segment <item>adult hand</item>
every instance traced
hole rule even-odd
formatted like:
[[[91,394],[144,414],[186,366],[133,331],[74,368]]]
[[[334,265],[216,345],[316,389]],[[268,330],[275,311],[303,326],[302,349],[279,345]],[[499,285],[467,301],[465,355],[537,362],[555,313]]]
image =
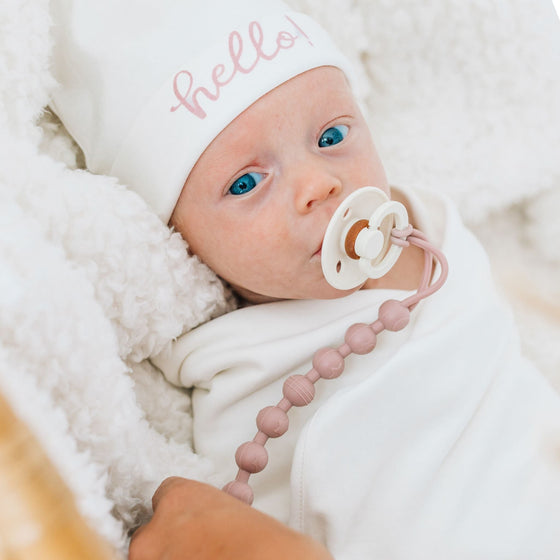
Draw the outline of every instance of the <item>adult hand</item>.
[[[207,560],[254,560],[304,560],[332,560],[332,556],[320,545],[304,535],[290,529],[274,519],[209,485],[186,479],[174,477],[164,480],[152,498],[154,514],[150,522],[137,530],[132,539],[129,552],[129,560],[184,560],[188,559]]]

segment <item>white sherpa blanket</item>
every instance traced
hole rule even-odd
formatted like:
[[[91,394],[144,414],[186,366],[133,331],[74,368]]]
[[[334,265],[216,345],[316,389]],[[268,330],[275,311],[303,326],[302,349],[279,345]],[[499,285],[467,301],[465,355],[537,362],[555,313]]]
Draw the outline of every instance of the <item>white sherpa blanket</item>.
[[[44,109],[55,86],[49,72],[50,26],[47,0],[3,0],[0,4],[0,389],[37,435],[76,496],[80,509],[106,539],[125,550],[127,531],[149,516],[151,493],[164,476],[176,474],[214,481],[213,467],[192,454],[189,394],[169,386],[145,360],[182,332],[231,308],[235,303],[215,276],[195,259],[187,257],[184,242],[165,228],[137,196],[113,179],[80,171],[81,154],[59,125]],[[368,110],[373,132],[393,183],[437,186],[453,197],[495,257],[496,270],[508,294],[513,295],[526,347],[548,376],[560,387],[558,338],[560,317],[558,290],[560,253],[557,215],[560,205],[560,27],[549,0],[443,0],[390,2],[383,0],[298,0],[290,3],[320,20],[361,69],[361,97]]]

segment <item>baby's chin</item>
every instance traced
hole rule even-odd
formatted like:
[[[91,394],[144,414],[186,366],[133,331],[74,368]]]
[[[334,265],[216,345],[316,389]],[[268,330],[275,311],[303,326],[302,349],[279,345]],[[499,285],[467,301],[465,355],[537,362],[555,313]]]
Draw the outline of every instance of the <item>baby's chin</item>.
[[[300,290],[287,290],[276,293],[259,293],[239,286],[231,285],[232,288],[239,297],[249,303],[254,304],[270,303],[275,301],[313,299],[326,300],[330,300],[342,298],[352,294],[361,289],[365,283],[349,290],[340,290],[331,286],[325,281],[323,285]]]
[[[318,295],[313,299],[322,299],[329,300],[342,298],[350,295],[362,289],[365,283],[354,288],[347,290],[340,290],[335,288],[331,286],[320,295]]]

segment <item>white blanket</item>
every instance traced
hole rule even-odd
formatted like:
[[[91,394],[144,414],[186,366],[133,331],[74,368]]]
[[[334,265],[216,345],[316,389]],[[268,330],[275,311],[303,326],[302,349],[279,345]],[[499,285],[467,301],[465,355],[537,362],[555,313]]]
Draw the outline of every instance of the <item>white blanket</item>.
[[[441,245],[449,260],[450,274],[444,288],[413,311],[411,324],[400,333],[382,332],[375,350],[367,356],[349,356],[343,375],[335,380],[317,382],[317,396],[309,407],[291,410],[289,433],[267,444],[271,461],[263,472],[252,477],[256,506],[325,542],[338,560],[353,558],[505,559],[515,557],[555,560],[560,544],[560,398],[538,371],[520,355],[518,338],[512,318],[495,291],[484,251],[462,224],[454,208],[433,195],[424,195],[432,221],[446,224]],[[379,305],[388,298],[404,298],[408,293],[394,290],[365,290],[335,301],[289,301],[249,307],[223,316],[181,337],[171,351],[155,361],[171,382],[193,388],[193,440],[197,453],[212,460],[225,480],[235,475],[234,453],[237,446],[255,435],[255,416],[260,409],[281,400],[281,385],[288,375],[308,372],[313,351],[325,346],[341,344],[345,328],[356,322],[373,322]]]

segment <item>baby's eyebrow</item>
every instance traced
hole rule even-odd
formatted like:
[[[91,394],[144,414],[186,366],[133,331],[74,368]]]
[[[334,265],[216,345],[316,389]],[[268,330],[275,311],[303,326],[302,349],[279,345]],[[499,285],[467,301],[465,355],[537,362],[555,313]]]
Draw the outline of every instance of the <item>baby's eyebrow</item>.
[[[236,142],[228,147],[226,142],[226,146],[212,154],[213,164],[225,170],[232,172],[242,169],[248,165],[254,158],[251,148],[243,143]]]
[[[327,120],[323,126],[327,126],[336,122],[342,119],[346,119],[351,120],[349,119],[353,119],[356,117],[352,114],[347,112],[343,113],[337,113],[336,116]]]

